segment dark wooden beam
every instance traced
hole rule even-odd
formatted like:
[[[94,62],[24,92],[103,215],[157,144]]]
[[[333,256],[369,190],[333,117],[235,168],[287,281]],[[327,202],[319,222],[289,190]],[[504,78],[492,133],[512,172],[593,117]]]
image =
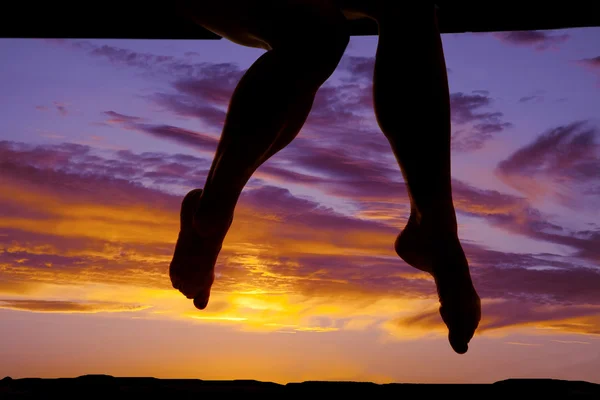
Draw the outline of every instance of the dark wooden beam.
[[[221,39],[217,35],[176,14],[169,3],[133,0],[109,1],[87,3],[59,1],[29,2],[14,2],[10,6],[5,4],[0,22],[0,37],[13,38],[93,38],[152,39]],[[583,1],[552,1],[502,2],[482,1],[470,3],[454,1],[437,1],[440,30],[443,33],[481,32],[558,29],[600,26],[600,2],[595,0]],[[377,35],[377,25],[371,20],[351,21],[352,36]],[[398,17],[398,24],[410,23],[410,15]]]

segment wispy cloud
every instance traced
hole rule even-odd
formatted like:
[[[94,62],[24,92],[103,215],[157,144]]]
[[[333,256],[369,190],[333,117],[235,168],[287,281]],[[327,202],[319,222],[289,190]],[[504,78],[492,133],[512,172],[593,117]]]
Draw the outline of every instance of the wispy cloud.
[[[521,328],[526,326],[543,330],[561,331],[570,333],[599,334],[600,318],[599,319],[600,306],[561,306],[537,304],[524,301],[505,300],[485,302],[482,306],[482,320],[478,328],[478,334],[510,328]],[[437,310],[432,308],[428,310],[391,321],[387,326],[391,330],[407,330],[434,331],[443,329],[443,323],[439,317]]]
[[[568,125],[560,126],[538,135],[534,141],[518,150],[500,163],[496,171],[499,178],[509,185],[520,191],[533,200],[553,195],[560,203],[573,208],[580,207],[585,201],[585,197],[596,198],[600,190],[600,132],[596,126],[586,121],[579,121]]]
[[[544,101],[544,97],[545,91],[541,90],[538,90],[528,95],[520,97],[519,100],[520,103],[540,103]]]
[[[43,105],[39,105],[34,108],[39,111],[47,111],[53,108],[59,115],[64,117],[65,116],[69,115],[68,105],[65,103],[57,101],[53,101],[52,107],[50,107]]]
[[[593,57],[581,59],[576,61],[577,64],[581,66],[600,77],[600,56],[596,56],[598,57]],[[600,88],[600,78],[598,81],[598,85]]]
[[[170,125],[159,125],[142,122],[141,118],[122,114],[112,111],[107,111],[103,113],[108,117],[105,123],[112,124],[118,124],[125,129],[132,130],[147,134],[159,138],[167,140],[202,151],[210,152],[214,153],[218,143],[218,138],[213,135],[209,135]]]
[[[511,45],[532,47],[538,51],[542,51],[552,49],[557,49],[562,44],[569,40],[570,35],[566,33],[556,33],[552,31],[512,31],[510,32],[500,32],[494,33],[495,37],[504,42]]]
[[[10,299],[0,299],[0,308],[22,311],[49,313],[86,313],[115,312],[131,312],[140,311],[151,307],[150,306],[134,305],[120,303],[100,302],[77,302],[67,301],[45,300],[32,300]]]
[[[482,109],[488,108],[492,103],[492,99],[487,91],[478,91],[471,94],[467,94],[460,92],[451,94],[451,115],[453,123],[458,127],[453,129],[452,144],[452,149],[460,152],[479,150],[496,135],[511,127],[511,123],[504,120],[504,113],[497,111],[482,111]]]

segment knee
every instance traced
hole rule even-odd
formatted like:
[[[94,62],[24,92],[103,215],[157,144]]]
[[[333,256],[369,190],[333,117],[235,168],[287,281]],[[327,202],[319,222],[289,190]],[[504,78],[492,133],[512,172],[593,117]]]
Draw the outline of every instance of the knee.
[[[308,35],[307,42],[310,47],[317,57],[318,56],[323,63],[330,63],[334,70],[341,59],[349,43],[350,36],[346,21],[342,23],[332,25],[320,31],[316,31],[312,34]]]
[[[349,42],[349,35],[341,29],[331,27],[331,29],[315,30],[308,34],[299,41],[292,42],[279,49],[284,56],[290,60],[290,66],[295,70],[296,76],[300,76],[304,77],[304,82],[309,85],[320,86],[331,76],[336,69]]]
[[[320,69],[329,75],[332,74],[337,67],[348,45],[350,37],[343,26],[337,26],[329,30],[315,31],[306,37],[302,45],[295,47],[299,55],[303,56]]]
[[[317,69],[328,76],[335,70],[347,47],[350,39],[350,34],[347,21],[341,12],[333,12],[314,15],[299,16],[292,21],[288,20],[289,24],[285,29],[286,33],[278,36],[277,40],[271,44],[272,50],[294,59],[298,66],[310,67],[311,71]]]

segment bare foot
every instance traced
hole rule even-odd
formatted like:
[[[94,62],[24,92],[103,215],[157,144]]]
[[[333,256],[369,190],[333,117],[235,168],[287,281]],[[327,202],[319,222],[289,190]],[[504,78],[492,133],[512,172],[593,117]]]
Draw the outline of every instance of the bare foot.
[[[420,222],[419,223],[412,213],[407,225],[397,238],[395,244],[395,249],[398,255],[406,262],[415,268],[431,274],[435,280],[440,301],[440,313],[442,318],[449,330],[449,342],[456,353],[463,354],[467,352],[469,342],[473,336],[481,317],[481,311],[480,300],[472,283],[468,267],[468,263],[456,234],[450,230],[446,233],[440,233]]]
[[[173,287],[190,299],[194,298],[194,305],[201,310],[207,307],[210,294],[210,290],[215,278],[214,267],[226,233],[231,224],[231,220],[219,229],[213,229],[209,232],[200,233],[194,215],[199,206],[202,194],[202,189],[194,189],[185,196],[182,202],[180,217],[180,230],[173,257],[169,269],[170,277]]]

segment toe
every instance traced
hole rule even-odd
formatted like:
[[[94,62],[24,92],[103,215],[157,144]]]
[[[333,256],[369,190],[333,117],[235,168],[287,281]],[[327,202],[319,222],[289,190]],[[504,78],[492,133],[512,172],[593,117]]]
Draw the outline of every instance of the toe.
[[[472,310],[466,309],[455,310],[451,311],[445,307],[440,307],[440,313],[443,320],[447,326],[449,331],[448,339],[454,351],[459,354],[465,354],[468,350],[468,344],[472,338],[478,325],[478,318],[477,313],[470,314]]]
[[[200,310],[204,310],[207,307],[210,295],[210,290],[206,290],[199,294],[194,298],[194,302],[193,302],[195,307]]]
[[[198,286],[188,281],[183,281],[179,286],[179,291],[188,299],[193,299],[199,291]]]
[[[214,282],[214,269],[208,273],[199,274],[190,279],[184,281],[179,290],[189,299],[194,299],[194,303],[197,307],[201,309],[205,308],[209,298],[212,285]]]
[[[177,290],[179,290],[179,286],[180,284],[179,280],[175,277],[171,277],[171,279],[172,287]]]
[[[468,350],[468,343],[470,340],[470,335],[466,335],[462,333],[456,329],[452,329],[454,330],[450,330],[448,337],[451,346],[456,353],[461,354],[465,354]]]

